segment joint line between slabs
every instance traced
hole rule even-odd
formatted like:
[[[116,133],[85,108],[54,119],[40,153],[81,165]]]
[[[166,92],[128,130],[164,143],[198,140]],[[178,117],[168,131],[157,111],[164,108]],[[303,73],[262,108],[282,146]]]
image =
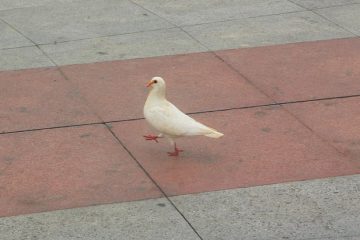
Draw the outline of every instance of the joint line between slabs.
[[[101,116],[100,115],[99,116],[97,112],[82,94],[81,94],[79,89],[70,79],[65,73],[60,66],[56,65],[56,67],[58,71],[61,75],[69,84],[71,86],[76,90],[79,92],[79,97],[87,107],[88,107],[92,114],[97,117],[100,121],[100,123],[104,124],[105,123]]]
[[[273,99],[265,92],[260,88],[257,86],[239,71],[233,67],[233,66],[218,55],[215,51],[211,49],[203,43],[181,27],[180,28],[181,30],[192,39],[195,41],[203,47],[216,58],[224,63],[224,64],[238,75],[243,78],[252,86],[258,91],[267,97],[271,100],[276,103],[277,102]]]
[[[282,108],[283,110],[295,119],[302,125],[306,128],[313,134],[317,137],[324,143],[335,150],[337,152],[343,156],[347,157],[346,156],[346,154],[338,149],[335,145],[332,144],[327,140],[319,134],[316,132],[309,126],[298,117],[286,108]]]
[[[173,207],[181,216],[193,231],[198,237],[200,240],[204,240],[203,239],[197,231],[192,225],[189,221],[184,215],[176,206],[174,203],[160,186],[150,174],[141,164],[135,157],[132,153],[116,135],[112,130],[110,126],[107,125],[109,124],[105,124],[106,127],[111,134],[117,141],[122,147],[130,156],[136,163],[145,174],[158,189],[162,194],[168,201]]]
[[[89,123],[77,124],[71,125],[57,126],[49,127],[39,128],[29,129],[13,131],[4,132],[0,132],[0,135],[13,134],[19,133],[23,133],[37,131],[47,130],[56,129],[66,128],[77,127],[88,126],[92,125],[96,125],[105,124],[102,122],[92,122],[94,123]]]
[[[355,94],[357,95],[352,95],[332,97],[315,99],[307,100],[292,101],[275,103],[264,104],[248,106],[241,107],[237,107],[221,109],[209,110],[204,111],[190,112],[189,112],[185,114],[193,115],[205,113],[219,112],[237,110],[256,108],[263,107],[275,106],[279,106],[291,104],[302,103],[322,101],[338,99],[343,99],[356,97],[360,97],[360,94]],[[0,135],[28,132],[46,130],[56,129],[60,128],[79,127],[93,125],[105,124],[118,123],[132,121],[143,120],[144,118],[142,117],[140,118],[126,119],[120,120],[106,121],[102,121],[90,123],[77,124],[60,126],[47,127],[41,128],[37,128],[29,129],[4,132],[0,132]]]
[[[39,49],[44,56],[50,61],[60,74],[70,85],[71,86],[77,90],[79,90],[76,85],[73,84],[70,80],[68,76],[64,73],[62,69],[42,48],[35,42],[30,38],[25,35],[20,31],[7,22],[0,18],[0,20],[1,20],[8,25],[14,30],[33,43],[35,47]],[[101,119],[101,123],[105,123],[104,122],[100,116],[97,113],[91,106],[86,99],[86,98],[79,94],[79,97],[83,102],[91,111],[91,113],[95,115],[100,121]]]
[[[327,9],[327,8],[338,7],[352,5],[356,5],[359,3],[345,4],[332,6],[321,8],[313,8],[315,9],[308,8],[297,3],[292,0],[287,0],[290,2],[296,5],[309,11],[318,16],[326,21],[331,23],[348,33],[353,34],[351,35],[359,37],[360,35],[359,35],[355,33],[343,26],[322,15],[316,12],[316,10]]]
[[[281,106],[285,104],[284,103],[282,104],[278,102],[270,96],[268,94],[255,84],[241,72],[235,68],[229,63],[224,59],[220,57],[217,53],[209,48],[189,33],[183,29],[181,28],[185,33],[200,44],[208,49],[210,53],[211,53],[217,58],[225,64],[231,69],[237,73],[237,74],[243,78],[258,91],[267,97],[272,101],[273,101],[273,104],[268,104],[269,106],[272,105],[277,105]],[[292,113],[287,110],[287,109],[283,108],[283,110],[287,112],[289,114],[295,119],[304,127],[308,129],[312,134],[318,138],[323,142],[342,155],[345,155],[340,150],[325,139],[314,131],[311,127],[306,124]],[[316,14],[320,16],[322,15]]]
[[[325,238],[323,238],[322,236],[320,240],[323,239],[334,240],[336,240],[340,238],[338,237],[343,238],[350,238],[359,237],[360,240],[360,235],[349,235],[347,236],[339,236],[335,237],[331,236],[325,236]],[[310,237],[312,238],[308,238],[300,239],[301,240],[318,240],[320,239],[317,237]]]
[[[357,5],[360,3],[354,2],[350,3],[352,2],[349,3],[339,4],[327,6],[325,7],[315,7],[311,9],[308,10],[315,10],[326,9],[330,8],[339,7],[353,5]],[[293,0],[289,0],[287,1],[291,1]]]
[[[245,17],[239,18],[227,19],[223,20],[206,22],[200,23],[191,24],[181,25],[181,27],[185,27],[200,26],[204,25],[230,22],[235,21],[239,21],[249,19],[259,18],[266,17],[279,16],[288,14],[297,13],[307,12],[309,10],[303,9],[305,10],[299,10],[284,12],[279,13],[267,14],[252,16]]]
[[[55,61],[51,58],[40,48],[38,44],[29,37],[27,36],[19,30],[12,25],[3,19],[1,17],[0,19],[5,23],[12,29],[31,42],[34,45],[31,47],[35,47],[41,51],[41,52],[53,65],[54,66],[58,67],[58,66]]]
[[[159,28],[147,30],[130,32],[121,33],[117,33],[105,35],[100,36],[83,38],[68,40],[61,41],[57,41],[45,43],[40,43],[37,45],[42,46],[53,45],[71,42],[83,41],[88,40],[98,39],[116,37],[126,35],[137,34],[141,33],[154,32],[164,30],[174,29],[176,27],[165,27],[163,28]],[[81,64],[83,63],[78,63]],[[75,64],[77,64],[76,62]]]
[[[108,38],[121,36],[126,35],[136,34],[143,33],[153,32],[165,30],[169,30],[179,28],[177,27],[167,27],[163,28],[160,28],[148,30],[140,31],[130,32],[115,34],[104,35],[95,37],[82,38],[69,40],[41,43],[31,45],[27,45],[15,47],[0,48],[0,50],[6,50],[24,48],[29,47],[44,46],[55,45],[65,43],[83,41],[97,39]],[[82,63],[74,63],[77,64],[84,64]]]
[[[175,29],[179,29],[181,27],[171,22],[165,18],[158,15],[150,10],[145,8],[137,3],[130,1],[134,4],[142,8],[143,9],[152,13],[156,16],[164,20],[174,26],[170,27],[167,27],[155,29],[139,31],[120,33],[116,33],[112,34],[93,37],[81,38],[68,40],[40,43],[36,44],[30,39],[26,36],[12,27],[12,28],[18,32],[27,39],[33,43],[33,45],[27,45],[15,47],[0,48],[0,50],[5,50],[22,48],[31,47],[54,45],[64,43],[81,41],[88,40],[105,38],[114,37],[125,35],[129,35],[134,34],[151,32],[164,30]],[[278,13],[261,15],[255,16],[251,16],[243,18],[238,18],[208,22],[192,24],[184,25],[180,26],[183,27],[187,27],[203,25],[210,24],[226,22],[235,21],[244,19],[253,18],[272,16],[280,15],[285,14],[296,13],[303,12],[311,10],[300,10],[298,11],[293,11]],[[10,26],[8,23],[1,19],[0,20]],[[21,8],[13,8],[16,9],[23,9]],[[348,5],[354,5],[352,4],[345,4]],[[7,11],[5,10],[0,10],[0,11]],[[322,8],[316,8],[319,9],[324,9]],[[342,4],[338,6],[343,6]]]
[[[325,16],[322,15],[312,10],[310,11],[315,14],[321,18],[331,23],[348,33],[352,35],[354,36],[352,37],[359,37],[360,35],[357,34],[353,32],[349,29],[333,21]]]

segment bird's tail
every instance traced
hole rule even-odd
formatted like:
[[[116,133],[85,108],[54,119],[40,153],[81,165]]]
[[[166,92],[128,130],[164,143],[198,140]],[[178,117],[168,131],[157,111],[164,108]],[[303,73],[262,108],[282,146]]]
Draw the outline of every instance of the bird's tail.
[[[215,129],[209,128],[211,131],[210,133],[204,135],[204,136],[212,138],[219,138],[223,136],[224,136],[224,134],[217,131]]]

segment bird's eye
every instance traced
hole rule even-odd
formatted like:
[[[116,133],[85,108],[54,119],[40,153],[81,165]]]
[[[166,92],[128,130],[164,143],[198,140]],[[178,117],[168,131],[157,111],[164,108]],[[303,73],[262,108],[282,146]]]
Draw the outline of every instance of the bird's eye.
[[[157,83],[157,80],[154,80],[154,83]]]

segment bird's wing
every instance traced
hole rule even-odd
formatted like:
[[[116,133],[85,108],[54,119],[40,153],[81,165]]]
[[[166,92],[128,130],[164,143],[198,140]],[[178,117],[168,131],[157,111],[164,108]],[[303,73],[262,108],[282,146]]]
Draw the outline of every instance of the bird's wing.
[[[159,106],[153,106],[148,110],[146,118],[153,127],[162,133],[172,136],[181,136],[202,135],[209,134],[213,130],[196,121],[182,112],[175,106],[169,102],[165,102]]]

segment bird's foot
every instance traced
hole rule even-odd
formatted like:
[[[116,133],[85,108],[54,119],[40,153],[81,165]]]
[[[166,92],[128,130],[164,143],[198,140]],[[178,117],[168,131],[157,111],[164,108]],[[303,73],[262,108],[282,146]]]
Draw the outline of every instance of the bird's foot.
[[[168,152],[168,155],[171,156],[178,156],[179,154],[179,152],[183,152],[184,150],[179,149],[176,147],[175,146],[174,152]]]
[[[150,135],[149,135],[142,136],[146,139],[144,140],[153,140],[158,143],[158,139],[157,141],[158,138],[162,138],[162,137]]]

